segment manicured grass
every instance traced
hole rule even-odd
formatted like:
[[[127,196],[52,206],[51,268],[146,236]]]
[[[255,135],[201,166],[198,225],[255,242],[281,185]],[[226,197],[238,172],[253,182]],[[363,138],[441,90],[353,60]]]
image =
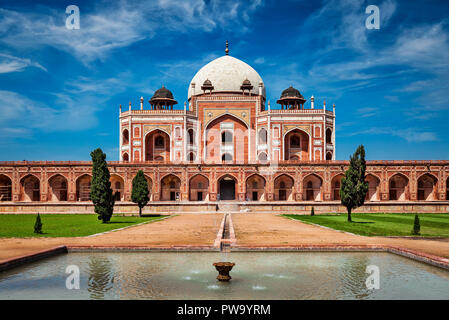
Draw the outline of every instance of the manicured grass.
[[[160,219],[162,217],[137,217],[113,216],[110,222],[105,224],[98,220],[97,215],[85,214],[41,214],[42,228],[43,234],[34,234],[34,226],[36,215],[32,214],[0,214],[0,237],[68,237],[85,236],[121,228],[141,223]]]
[[[413,228],[414,218],[415,214],[398,214],[376,213],[374,214],[352,214],[353,223],[347,222],[347,214],[339,215],[317,215],[313,216],[307,215],[283,215],[283,216],[299,220],[308,223],[312,223],[328,227],[333,229],[345,231],[360,235],[371,236],[412,236],[411,232]],[[421,229],[421,237],[449,237],[449,214],[426,214],[419,214]]]

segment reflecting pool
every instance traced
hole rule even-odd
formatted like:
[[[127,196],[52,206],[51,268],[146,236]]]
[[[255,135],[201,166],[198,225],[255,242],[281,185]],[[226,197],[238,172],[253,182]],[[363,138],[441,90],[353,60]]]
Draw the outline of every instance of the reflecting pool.
[[[90,253],[71,253],[54,257],[0,273],[0,299],[224,299],[449,299],[449,271],[434,267],[389,253],[367,252],[293,252],[236,252],[227,254],[207,252],[192,253],[184,252],[148,252]],[[231,261],[236,263],[231,272],[232,279],[229,283],[215,280],[218,274],[212,264],[218,261]],[[66,268],[71,265],[79,266],[80,289],[66,289],[67,276]],[[379,271],[379,289],[367,289],[366,282],[370,274],[366,272],[368,266],[377,266]]]

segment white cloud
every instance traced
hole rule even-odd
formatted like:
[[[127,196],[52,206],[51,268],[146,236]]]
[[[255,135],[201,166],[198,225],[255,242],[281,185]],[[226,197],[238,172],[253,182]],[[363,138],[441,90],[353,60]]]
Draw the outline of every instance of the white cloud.
[[[357,115],[358,113],[360,117],[365,118],[371,117],[377,114],[378,109],[377,108],[369,107],[362,107],[364,108],[359,108],[357,111]]]
[[[3,132],[12,133],[25,131],[31,135],[32,131],[36,129],[48,132],[63,131],[77,131],[89,128],[96,124],[96,119],[94,115],[97,110],[97,104],[100,100],[92,97],[84,97],[77,99],[64,94],[57,94],[53,106],[34,101],[25,96],[15,92],[0,90],[0,105],[4,106],[0,120],[0,127],[3,127]]]
[[[437,135],[433,132],[429,131],[420,131],[420,129],[415,128],[397,129],[386,127],[385,128],[379,127],[375,127],[377,128],[372,128],[364,130],[357,132],[351,132],[343,135],[347,136],[368,135],[387,135],[399,137],[411,143],[416,142],[416,143],[423,142],[438,141]]]
[[[100,79],[81,76],[76,79],[67,81],[65,84],[65,91],[69,94],[85,94],[94,93],[100,95],[110,95],[112,91],[115,95],[116,94],[123,91],[132,84],[133,86],[132,76],[130,72],[121,72],[116,77],[108,78],[102,78]]]
[[[44,71],[47,71],[47,69],[38,63],[34,62],[29,59],[21,58],[5,54],[0,53],[0,74],[2,73],[19,72],[24,71],[26,68],[31,67],[35,67],[40,69]]]
[[[50,46],[69,53],[86,63],[98,59],[104,59],[113,49],[122,48],[141,40],[154,37],[158,33],[173,31],[184,33],[194,30],[211,31],[217,28],[230,29],[238,33],[245,32],[251,15],[261,4],[260,0],[249,3],[243,0],[239,1],[212,0],[206,2],[202,0],[160,0],[158,1],[122,1],[115,3],[104,2],[98,3],[95,10],[86,14],[80,6],[80,30],[68,30],[65,26],[65,20],[67,16],[63,10],[48,9],[44,12],[35,13],[19,12],[0,8],[0,41],[12,47],[21,48],[35,48],[39,46]]]

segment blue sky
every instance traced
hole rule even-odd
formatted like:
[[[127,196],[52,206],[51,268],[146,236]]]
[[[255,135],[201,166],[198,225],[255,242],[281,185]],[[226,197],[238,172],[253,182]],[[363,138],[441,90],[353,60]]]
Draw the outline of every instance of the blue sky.
[[[337,159],[347,159],[359,144],[365,144],[369,160],[449,159],[449,140],[447,136],[449,113],[449,1],[350,0],[334,1],[269,1],[191,0],[128,1],[2,1],[0,8],[0,160],[88,160],[91,149],[101,147],[111,160],[118,160],[118,105],[126,106],[130,100],[137,109],[141,95],[147,101],[162,84],[172,91],[181,108],[187,97],[188,84],[198,69],[211,60],[224,54],[224,43],[227,38],[230,43],[230,54],[252,65],[262,77],[267,88],[267,96],[273,107],[282,90],[293,84],[309,101],[313,94],[318,105],[335,103],[337,108]],[[367,5],[377,5],[380,9],[380,30],[368,30],[365,26]],[[72,4],[79,6],[81,29],[67,30],[65,7]]]

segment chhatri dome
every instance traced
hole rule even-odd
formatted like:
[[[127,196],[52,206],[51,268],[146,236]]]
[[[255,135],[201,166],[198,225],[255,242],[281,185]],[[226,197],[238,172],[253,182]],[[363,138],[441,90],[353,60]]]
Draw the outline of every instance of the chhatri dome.
[[[259,74],[248,64],[238,59],[228,55],[228,42],[226,42],[226,55],[216,59],[203,66],[194,76],[190,83],[188,93],[188,99],[190,99],[193,94],[200,94],[204,92],[200,89],[205,82],[212,84],[214,93],[221,92],[233,92],[242,93],[241,87],[245,80],[253,85],[250,90],[251,94],[258,95],[259,93],[259,84],[264,82],[263,81]],[[265,98],[265,87],[263,87],[263,95]],[[196,85],[194,90],[192,86],[193,82]]]

